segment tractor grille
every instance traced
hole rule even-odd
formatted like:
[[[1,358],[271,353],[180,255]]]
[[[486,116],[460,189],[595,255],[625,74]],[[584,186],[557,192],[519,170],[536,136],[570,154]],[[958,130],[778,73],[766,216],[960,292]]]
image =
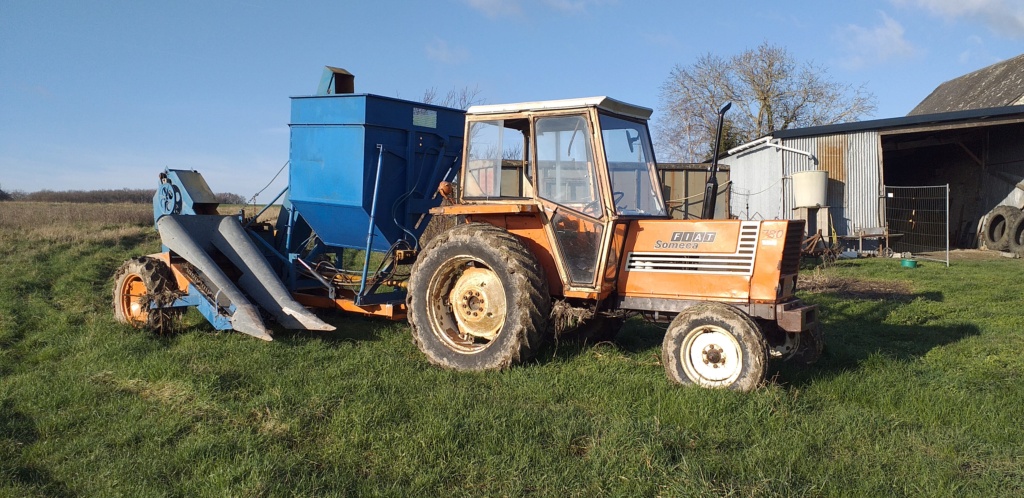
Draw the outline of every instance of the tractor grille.
[[[707,254],[651,252],[632,252],[627,255],[626,271],[647,272],[688,273],[742,275],[752,275],[760,224],[756,221],[744,221],[741,225],[737,251],[732,254]],[[799,241],[797,247],[797,256],[799,256]]]
[[[781,275],[789,275],[797,273],[799,269],[805,220],[791,220],[788,224],[787,231],[783,253],[783,258],[781,266]]]

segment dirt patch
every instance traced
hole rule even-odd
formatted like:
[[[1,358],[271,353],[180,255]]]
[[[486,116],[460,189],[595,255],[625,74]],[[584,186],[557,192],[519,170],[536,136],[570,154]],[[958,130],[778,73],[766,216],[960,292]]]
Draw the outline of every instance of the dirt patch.
[[[950,261],[968,261],[991,260],[998,260],[1015,257],[1011,253],[1007,253],[998,251],[975,249],[956,249],[950,251]],[[940,258],[943,256],[939,252],[936,256]]]
[[[847,298],[874,300],[904,300],[913,298],[913,291],[909,283],[902,281],[874,280],[866,280],[836,276],[826,271],[816,271],[802,273],[799,278],[799,288],[810,292],[835,294],[840,297]]]

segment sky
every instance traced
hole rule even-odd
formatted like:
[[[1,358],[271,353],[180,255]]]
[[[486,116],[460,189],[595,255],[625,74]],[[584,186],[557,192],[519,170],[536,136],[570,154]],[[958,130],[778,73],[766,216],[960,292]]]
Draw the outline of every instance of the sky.
[[[796,61],[827,68],[829,79],[867,90],[878,99],[874,118],[902,117],[941,83],[1024,52],[1024,0],[690,1],[668,0],[411,0],[341,1],[195,0],[154,1],[0,0],[0,190],[15,191],[156,188],[158,174],[166,167],[200,170],[214,191],[251,196],[266,188],[256,201],[269,202],[287,183],[287,174],[267,185],[288,160],[290,97],[315,94],[324,65],[346,68],[355,75],[356,91],[419,101],[426,90],[477,89],[479,98],[490,104],[603,95],[654,109],[654,120],[661,111],[660,91],[674,65],[688,66],[707,53],[728,57],[764,43],[785,47]]]

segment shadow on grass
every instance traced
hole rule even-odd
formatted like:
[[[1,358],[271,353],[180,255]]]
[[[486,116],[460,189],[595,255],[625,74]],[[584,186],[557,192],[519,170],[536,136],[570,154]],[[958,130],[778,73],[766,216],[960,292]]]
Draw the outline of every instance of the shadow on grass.
[[[926,292],[916,293],[895,291],[891,288],[871,288],[863,286],[853,286],[838,292],[821,294],[817,300],[827,318],[823,324],[826,343],[825,354],[816,364],[808,366],[778,361],[769,362],[768,376],[784,386],[801,387],[817,380],[834,376],[844,372],[855,370],[872,355],[882,355],[897,361],[910,361],[922,357],[934,348],[953,343],[981,332],[975,325],[967,324],[949,326],[929,325],[930,317],[926,310],[908,314],[904,308],[917,301],[944,302],[942,292]],[[547,343],[534,360],[540,364],[569,361],[595,347],[607,344],[627,354],[635,355],[660,349],[667,324],[648,323],[637,318],[626,322],[623,328],[611,343],[590,344],[565,335],[556,343]],[[915,321],[919,319],[921,323],[892,324],[892,314],[902,312],[901,319]]]
[[[11,399],[0,400],[0,476],[4,476],[10,484],[40,491],[46,496],[67,497],[76,495],[62,482],[55,479],[50,471],[24,462],[24,450],[39,439],[39,433],[32,419],[17,409]]]
[[[307,343],[313,341],[321,341],[328,344],[355,343],[377,341],[381,340],[381,332],[391,323],[405,323],[404,321],[394,322],[382,318],[366,317],[336,310],[329,310],[317,309],[315,311],[318,317],[337,328],[333,331],[286,330],[275,324],[272,331],[274,339],[293,344]]]
[[[539,364],[569,361],[596,347],[612,346],[628,354],[637,354],[652,350],[660,347],[665,333],[666,324],[656,324],[648,323],[638,318],[634,318],[626,321],[622,328],[612,341],[592,342],[583,340],[571,333],[562,336],[555,340],[548,340],[535,357],[535,361]]]
[[[967,323],[952,325],[931,325],[926,309],[913,314],[900,309],[918,300],[944,302],[942,292],[927,292],[895,296],[890,294],[879,296],[866,293],[860,295],[842,292],[824,295],[820,305],[827,312],[823,328],[826,344],[825,353],[815,365],[804,366],[782,362],[773,362],[770,366],[769,377],[776,377],[782,385],[801,387],[820,379],[832,377],[841,373],[857,370],[864,361],[875,355],[881,355],[894,361],[906,362],[921,358],[934,348],[954,343],[971,336],[981,333],[975,325]],[[900,319],[912,323],[893,323],[892,315],[901,311]]]

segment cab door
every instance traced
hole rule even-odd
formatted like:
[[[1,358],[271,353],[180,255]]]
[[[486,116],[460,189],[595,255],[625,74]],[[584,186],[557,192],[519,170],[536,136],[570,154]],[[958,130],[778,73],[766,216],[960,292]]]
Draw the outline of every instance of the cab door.
[[[557,248],[559,265],[568,289],[594,293],[599,283],[600,272],[606,224],[605,202],[601,190],[593,144],[592,127],[586,113],[569,115],[541,116],[534,120],[534,131],[537,196],[549,221],[548,226]]]

